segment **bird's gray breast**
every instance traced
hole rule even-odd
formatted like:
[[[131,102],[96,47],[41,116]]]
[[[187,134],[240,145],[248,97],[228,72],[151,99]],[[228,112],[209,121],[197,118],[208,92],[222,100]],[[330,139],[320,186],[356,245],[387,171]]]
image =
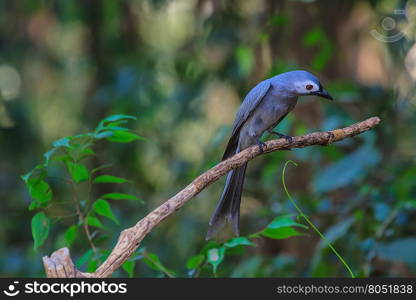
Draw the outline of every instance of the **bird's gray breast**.
[[[293,109],[297,101],[297,97],[289,96],[276,93],[272,88],[264,97],[260,103],[253,112],[249,119],[245,123],[240,133],[240,139],[244,148],[255,143],[262,135],[266,131],[274,128],[285,115]]]

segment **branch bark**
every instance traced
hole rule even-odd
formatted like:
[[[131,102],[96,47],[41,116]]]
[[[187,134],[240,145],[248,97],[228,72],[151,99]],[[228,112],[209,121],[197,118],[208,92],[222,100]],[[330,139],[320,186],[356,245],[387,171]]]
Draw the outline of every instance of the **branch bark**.
[[[360,134],[373,128],[380,123],[379,117],[373,117],[366,120],[341,129],[337,129],[327,132],[316,132],[300,136],[293,137],[291,143],[284,139],[278,139],[265,142],[264,152],[261,152],[258,146],[252,146],[220,163],[202,174],[195,179],[187,186],[151,212],[132,227],[122,231],[120,235],[117,243],[106,261],[93,273],[85,273],[81,272],[75,268],[70,256],[68,248],[63,248],[56,251],[49,257],[43,257],[43,261],[47,277],[55,278],[60,277],[108,277],[124,263],[133,253],[139,246],[141,242],[148,233],[162,221],[207,187],[231,170],[239,167],[245,163],[262,154],[276,151],[282,149],[301,148],[314,145],[327,145]]]

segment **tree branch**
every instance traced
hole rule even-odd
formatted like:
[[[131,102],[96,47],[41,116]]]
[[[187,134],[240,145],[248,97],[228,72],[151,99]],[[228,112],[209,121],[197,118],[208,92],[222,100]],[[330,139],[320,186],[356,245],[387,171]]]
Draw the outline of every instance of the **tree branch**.
[[[327,132],[317,132],[294,137],[290,143],[284,139],[271,140],[266,142],[262,153],[257,145],[250,147],[220,163],[202,174],[195,179],[187,186],[139,221],[132,227],[122,231],[116,245],[107,259],[94,273],[82,273],[75,268],[70,256],[68,248],[63,248],[56,251],[49,257],[43,257],[43,261],[47,277],[108,277],[126,261],[136,250],[145,236],[156,226],[162,221],[207,187],[231,170],[240,167],[245,163],[262,154],[272,152],[282,149],[300,148],[315,145],[326,145],[360,134],[373,128],[380,123],[379,117],[373,117],[366,120],[341,129],[337,129]]]

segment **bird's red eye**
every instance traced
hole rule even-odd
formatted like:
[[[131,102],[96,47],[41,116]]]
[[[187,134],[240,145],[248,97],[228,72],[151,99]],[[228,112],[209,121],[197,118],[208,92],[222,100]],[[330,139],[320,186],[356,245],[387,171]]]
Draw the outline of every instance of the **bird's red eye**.
[[[306,86],[307,91],[308,90],[312,90],[313,89],[313,85],[309,84],[307,85]]]

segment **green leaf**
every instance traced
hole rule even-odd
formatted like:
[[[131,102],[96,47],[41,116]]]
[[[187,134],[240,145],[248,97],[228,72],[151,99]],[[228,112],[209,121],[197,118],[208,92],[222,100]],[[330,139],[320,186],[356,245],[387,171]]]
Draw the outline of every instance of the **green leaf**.
[[[110,250],[106,250],[103,249],[99,250],[100,255],[98,256],[97,260],[102,262],[106,260],[109,256],[111,253],[111,251]]]
[[[53,148],[44,154],[45,162],[46,166],[48,164],[50,160],[53,155],[57,150],[57,148]]]
[[[93,210],[98,214],[102,216],[106,217],[112,220],[117,224],[119,224],[119,222],[112,212],[110,205],[106,200],[102,199],[98,199],[98,200],[94,202],[93,206]]]
[[[201,254],[200,254],[193,256],[187,260],[186,267],[189,269],[196,269],[204,262],[205,258],[205,256]]]
[[[31,211],[37,208],[38,208],[38,202],[34,201],[32,201],[29,206],[28,210]]]
[[[90,138],[92,137],[92,133],[87,133],[83,134],[78,134],[74,136],[69,137],[72,139],[76,138],[77,139],[81,139]]]
[[[104,126],[108,128],[111,127],[116,127],[122,124],[124,124],[128,123],[128,120],[119,120],[119,121],[107,123],[107,124]]]
[[[66,231],[64,235],[66,241],[68,245],[71,245],[75,239],[77,234],[78,227],[75,225],[71,225]]]
[[[21,177],[25,183],[28,189],[29,193],[31,197],[34,201],[30,204],[29,209],[30,210],[41,207],[47,206],[52,199],[52,191],[48,183],[43,179],[48,175],[43,164],[37,166],[29,172]]]
[[[93,150],[89,148],[84,148],[86,149],[83,149],[79,155],[79,159],[83,159],[89,156],[95,155],[96,154]]]
[[[98,133],[93,136],[97,139],[101,139],[110,137],[114,134],[113,133],[112,131],[105,131]]]
[[[38,205],[35,207],[43,207],[47,205],[52,199],[52,191],[48,183],[42,179],[37,178],[37,179],[30,178],[28,181],[29,194],[34,200],[38,202]]]
[[[208,250],[207,255],[207,260],[213,267],[213,271],[215,275],[217,270],[217,269],[220,263],[223,261],[225,252],[225,248],[224,247],[220,247],[218,248],[213,248]]]
[[[99,263],[98,260],[92,260],[88,262],[87,268],[87,272],[91,272],[89,273],[95,272],[97,268]]]
[[[290,215],[285,215],[283,216],[279,216],[273,219],[273,221],[262,231],[251,236],[253,237],[261,235],[264,236],[275,239],[284,239],[293,236],[303,235],[299,232],[293,227],[300,227],[305,229],[309,228],[302,224],[295,222]]]
[[[102,165],[98,167],[91,170],[90,174],[93,174],[103,169],[112,167],[112,164],[105,164],[107,165]]]
[[[125,143],[133,142],[131,141],[138,140],[144,140],[144,138],[134,133],[126,131],[113,131],[113,134],[109,137],[106,139],[112,142]]]
[[[160,271],[164,273],[169,277],[174,277],[174,272],[166,268],[161,262],[159,258],[156,254],[152,253],[145,253],[144,256],[143,261],[151,268],[157,271]]]
[[[69,172],[73,180],[78,183],[86,180],[89,178],[89,172],[87,168],[83,165],[78,163],[70,162],[72,161],[67,161],[66,164]]]
[[[71,148],[70,141],[73,138],[71,137],[66,137],[62,138],[53,142],[52,144],[54,148],[55,147],[57,148],[60,147]]]
[[[63,162],[72,161],[72,157],[70,155],[66,155],[66,154],[64,155],[59,155],[54,157],[53,160],[55,161],[59,161]]]
[[[111,237],[108,235],[102,234],[104,235],[100,235],[94,238],[94,240],[95,244],[99,244],[109,239]]]
[[[76,267],[79,268],[83,266],[86,263],[93,257],[94,253],[95,252],[91,249],[90,249],[82,255],[77,261],[76,263]]]
[[[103,229],[104,227],[100,220],[97,218],[92,216],[88,216],[86,220],[87,224],[90,226],[91,226]]]
[[[98,176],[94,179],[94,183],[131,183],[131,181],[126,179],[110,175],[101,175],[99,176]]]
[[[116,126],[112,125],[108,124],[110,125],[105,126],[105,129],[108,130],[115,131],[119,130],[124,131],[128,131],[131,129],[124,127]],[[110,123],[113,124],[115,123]]]
[[[35,170],[31,170],[31,171],[21,176],[21,179],[26,183],[24,184],[28,184],[29,179],[32,175],[34,171]]]
[[[34,250],[36,251],[46,240],[48,236],[50,227],[50,219],[42,212],[38,212],[32,219],[31,225],[32,229],[32,234],[34,241]]]
[[[107,117],[102,120],[104,122],[115,122],[120,120],[124,120],[129,119],[136,120],[138,119],[134,116],[121,114],[116,114]]]
[[[285,239],[289,237],[303,235],[295,229],[291,227],[281,227],[279,228],[267,228],[263,230],[260,234],[267,237],[275,239]]]
[[[22,180],[27,184],[28,184],[30,179],[31,179],[32,175],[34,175],[35,171],[41,170],[40,176],[37,178],[39,178],[43,179],[45,175],[45,166],[42,164],[38,164],[40,165],[35,166],[32,170],[25,174],[21,176]]]
[[[103,198],[115,200],[140,200],[137,197],[132,195],[120,193],[107,193],[102,196]]]
[[[308,229],[308,227],[302,224],[296,222],[289,216],[279,216],[275,218],[274,218],[272,222],[266,227],[268,228],[272,228],[274,229],[284,227],[290,227],[292,226],[301,227],[305,229]]]
[[[242,245],[252,246],[256,246],[256,244],[250,241],[248,238],[244,237],[236,237],[227,241],[224,245],[225,247],[230,248],[231,248]]]
[[[135,261],[128,260],[122,264],[123,271],[124,269],[128,274],[131,279],[134,275]]]

